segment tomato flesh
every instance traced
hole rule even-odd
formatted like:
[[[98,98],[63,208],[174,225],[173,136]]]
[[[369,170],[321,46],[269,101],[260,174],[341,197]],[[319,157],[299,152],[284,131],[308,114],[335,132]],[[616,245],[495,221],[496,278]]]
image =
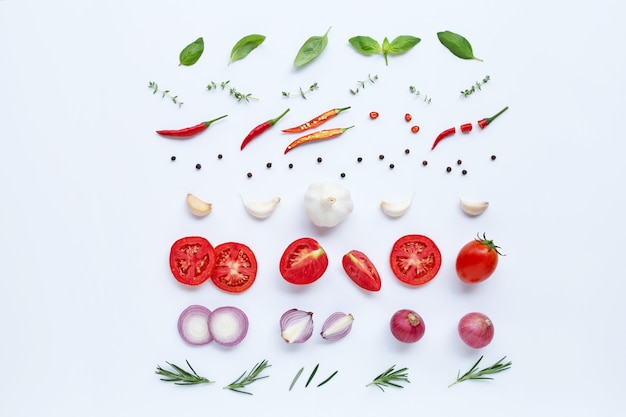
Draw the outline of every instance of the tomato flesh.
[[[175,278],[180,282],[186,285],[196,286],[206,281],[210,276],[215,264],[215,252],[214,248],[209,241],[202,237],[196,236],[189,236],[177,240],[171,247],[169,259],[170,269]]]
[[[257,271],[257,261],[253,252],[249,247],[241,243],[233,242],[226,242],[215,247],[215,266],[210,278],[216,286],[222,290],[229,292],[236,293],[242,292],[250,288],[256,279]]]
[[[364,253],[356,250],[352,250],[343,256],[342,261],[343,269],[352,281],[365,290],[375,292],[381,290],[381,279],[379,274],[373,263],[371,261]]]
[[[312,283],[316,281],[323,275],[327,268],[328,264],[328,258],[326,252],[316,240],[308,237],[304,237],[294,240],[285,250],[280,260],[279,269],[282,276],[287,282],[298,285],[304,285]]]
[[[458,276],[464,283],[471,284],[475,284],[483,281],[490,277],[497,267],[499,256],[497,249],[493,242],[485,239],[482,240],[478,239],[469,242],[462,247],[457,257],[456,264],[456,271]]]
[[[390,264],[392,271],[397,278],[402,282],[412,286],[417,286],[425,284],[435,278],[441,266],[441,254],[439,249],[431,239],[425,236],[416,234],[403,236],[395,242],[392,248],[390,256]]]

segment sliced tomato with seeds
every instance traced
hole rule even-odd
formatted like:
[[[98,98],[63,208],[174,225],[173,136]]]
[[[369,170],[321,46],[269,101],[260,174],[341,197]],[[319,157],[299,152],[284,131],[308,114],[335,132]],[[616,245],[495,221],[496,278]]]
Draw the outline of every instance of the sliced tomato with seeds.
[[[208,240],[202,237],[196,236],[189,236],[177,240],[171,247],[169,259],[170,269],[175,278],[180,282],[184,284],[193,286],[201,284],[209,278],[213,270],[215,263],[215,252],[214,248]]]
[[[365,290],[375,292],[381,290],[381,279],[379,273],[370,259],[362,252],[356,250],[352,250],[342,257],[342,265],[346,273],[354,283]]]
[[[390,266],[395,276],[401,281],[409,285],[416,286],[425,284],[433,279],[437,274],[441,265],[441,254],[439,249],[431,239],[422,235],[406,235],[397,240],[392,247],[390,258]]]
[[[328,264],[328,257],[325,251],[315,239],[303,237],[292,242],[285,250],[281,257],[279,267],[280,273],[285,280],[290,283],[300,285],[304,285],[312,283],[316,281],[323,275],[327,268]]]
[[[226,242],[215,247],[215,266],[211,275],[211,279],[216,286],[222,290],[234,293],[239,293],[244,291],[251,287],[256,278],[257,272],[257,260],[252,250],[247,246],[241,243],[233,242]]]

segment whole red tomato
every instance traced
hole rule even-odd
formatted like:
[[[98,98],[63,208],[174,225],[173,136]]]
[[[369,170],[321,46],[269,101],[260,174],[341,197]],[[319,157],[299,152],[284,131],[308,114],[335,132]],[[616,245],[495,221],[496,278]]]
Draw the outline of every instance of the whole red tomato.
[[[482,239],[479,237],[469,242],[461,248],[456,261],[456,272],[462,282],[469,284],[475,284],[483,281],[490,277],[497,267],[499,256],[500,256],[499,247],[494,244],[492,240],[488,240],[483,233]]]

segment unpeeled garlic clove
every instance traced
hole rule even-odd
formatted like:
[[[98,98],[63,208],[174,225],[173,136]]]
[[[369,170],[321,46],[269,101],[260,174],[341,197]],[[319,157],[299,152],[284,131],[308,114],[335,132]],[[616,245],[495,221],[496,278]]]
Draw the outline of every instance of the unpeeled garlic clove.
[[[269,217],[275,209],[281,200],[280,197],[275,197],[269,200],[255,201],[248,202],[242,199],[245,207],[248,213],[254,217],[261,219]]]
[[[206,202],[202,200],[193,194],[188,193],[186,199],[187,206],[193,215],[200,217],[205,216],[212,211],[212,204]]]
[[[382,201],[380,205],[381,208],[384,213],[391,217],[399,217],[405,214],[409,209],[412,203],[413,197],[412,195],[411,198],[406,200],[394,201]]]
[[[489,206],[489,202],[485,201],[470,201],[460,198],[460,205],[463,211],[467,214],[473,216],[477,216],[483,213]]]

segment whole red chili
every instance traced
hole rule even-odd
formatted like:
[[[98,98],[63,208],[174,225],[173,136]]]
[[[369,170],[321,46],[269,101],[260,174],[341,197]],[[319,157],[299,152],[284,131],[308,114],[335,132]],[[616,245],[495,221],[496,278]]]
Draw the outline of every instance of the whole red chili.
[[[406,113],[404,117],[406,122],[410,122],[412,119],[412,118],[411,114],[407,113]]]
[[[203,122],[193,126],[181,129],[173,130],[159,130],[155,132],[162,136],[167,136],[175,138],[187,138],[195,135],[203,131],[209,127],[212,123],[223,118],[227,117],[227,115],[223,115],[215,119],[208,121]]]
[[[298,126],[282,130],[282,132],[291,133],[297,133],[314,128],[324,123],[338,114],[343,111],[350,109],[350,106],[347,107],[339,108],[329,110],[322,114],[309,121]]]
[[[288,107],[281,115],[275,118],[262,123],[257,126],[251,130],[249,134],[245,137],[241,145],[240,149],[243,150],[246,145],[252,140],[276,124],[290,109]]]
[[[472,131],[473,127],[474,126],[470,123],[465,123],[467,124],[462,124],[460,127],[462,133],[468,133]]]
[[[379,117],[379,113],[374,111],[369,113],[369,116],[371,119],[375,119]]]
[[[352,126],[344,128],[336,128],[327,130],[323,130],[312,133],[308,135],[303,136],[295,140],[290,144],[287,147],[284,152],[285,154],[294,148],[305,143],[319,140],[332,138],[338,136],[342,134],[347,130],[355,126]]]
[[[508,106],[507,106],[493,116],[482,119],[477,122],[480,128],[483,129],[499,116],[503,113],[508,109]]]
[[[445,130],[438,135],[433,144],[431,150],[434,150],[438,143],[445,138],[452,135],[456,133],[456,129],[457,128],[453,127],[446,130]]]

